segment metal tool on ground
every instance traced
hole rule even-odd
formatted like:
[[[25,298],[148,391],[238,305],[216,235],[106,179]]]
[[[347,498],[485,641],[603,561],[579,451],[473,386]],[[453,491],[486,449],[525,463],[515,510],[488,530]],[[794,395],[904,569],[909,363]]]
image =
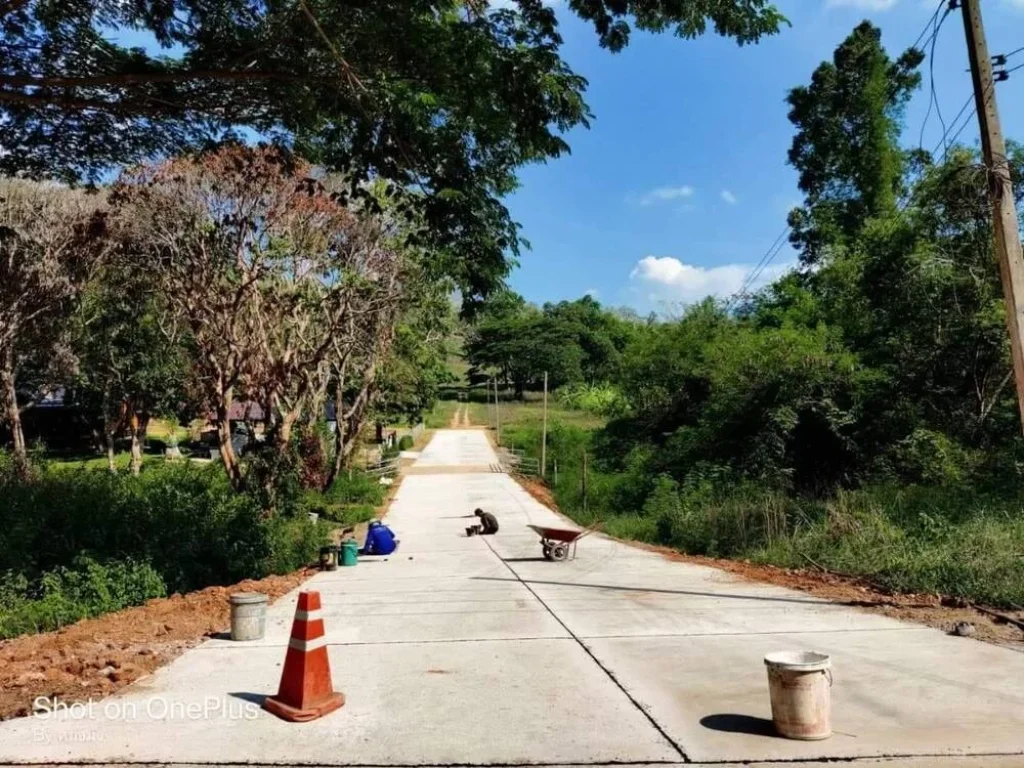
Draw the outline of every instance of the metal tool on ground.
[[[229,596],[231,623],[231,639],[235,641],[249,641],[262,639],[265,633],[268,599],[267,595],[251,592],[233,594]]]
[[[796,740],[820,740],[829,738],[832,734],[831,725],[830,698],[832,683],[831,663],[829,655],[808,651],[787,651],[768,654],[764,660],[767,670],[773,723],[779,735]]]
[[[599,529],[600,523],[583,530],[567,529],[534,525],[530,523],[528,527],[540,536],[543,557],[547,560],[556,561],[563,561],[570,558],[575,559],[577,546],[579,540]]]
[[[316,591],[304,591],[299,594],[296,611],[279,688],[277,695],[264,699],[263,708],[283,719],[292,722],[304,722],[316,719],[343,706],[346,701],[342,693],[333,690],[322,615],[320,593]]]

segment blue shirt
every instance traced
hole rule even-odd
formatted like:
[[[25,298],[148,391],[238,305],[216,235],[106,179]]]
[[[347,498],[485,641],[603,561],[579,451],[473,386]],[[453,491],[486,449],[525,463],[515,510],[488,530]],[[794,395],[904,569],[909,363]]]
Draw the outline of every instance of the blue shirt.
[[[388,555],[395,551],[397,545],[395,539],[394,533],[385,525],[381,523],[372,523],[368,529],[364,550],[365,555]]]

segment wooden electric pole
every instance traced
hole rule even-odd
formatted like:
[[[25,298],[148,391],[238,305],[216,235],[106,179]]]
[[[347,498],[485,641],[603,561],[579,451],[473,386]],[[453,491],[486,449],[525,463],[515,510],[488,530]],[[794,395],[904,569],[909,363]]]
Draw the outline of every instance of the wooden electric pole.
[[[1024,430],[1024,305],[1024,258],[1006,148],[998,113],[991,57],[988,51],[980,8],[980,0],[961,0],[965,30],[990,199],[993,211],[993,230],[1005,300],[1018,404]]]
[[[498,380],[496,376],[494,380],[495,404],[496,437],[496,443],[499,447],[501,444],[500,409],[498,395]]]
[[[547,411],[548,389],[548,374],[545,370],[544,377],[543,410],[542,447],[541,448],[541,478],[546,477],[546,451],[547,429]]]

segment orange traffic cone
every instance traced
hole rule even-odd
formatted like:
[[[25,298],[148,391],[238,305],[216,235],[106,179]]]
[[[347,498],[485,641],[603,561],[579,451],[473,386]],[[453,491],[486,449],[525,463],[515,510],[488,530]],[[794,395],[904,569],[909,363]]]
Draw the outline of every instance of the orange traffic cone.
[[[263,701],[263,708],[285,720],[299,722],[314,720],[343,706],[345,701],[343,693],[333,691],[321,610],[320,594],[316,591],[304,591],[299,594],[297,607],[278,694]]]

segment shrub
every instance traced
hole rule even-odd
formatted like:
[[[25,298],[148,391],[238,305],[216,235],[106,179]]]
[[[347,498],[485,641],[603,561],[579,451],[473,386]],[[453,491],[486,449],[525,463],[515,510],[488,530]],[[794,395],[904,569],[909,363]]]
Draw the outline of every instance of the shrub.
[[[412,450],[415,444],[414,438],[410,435],[406,434],[401,437],[398,443],[398,447],[400,451],[407,451]]]
[[[24,484],[0,473],[0,492],[6,501],[6,523],[0,531],[0,569],[23,573],[31,580],[84,554],[100,562],[124,559],[150,563],[170,591],[184,591],[292,570],[316,559],[306,554],[314,551],[328,533],[308,524],[295,505],[268,517],[258,499],[232,491],[220,467],[156,462],[137,477],[81,469],[60,471],[41,468],[30,482]]]
[[[0,580],[0,638],[8,638],[27,632],[49,631],[85,618],[143,603],[150,598],[166,596],[166,587],[158,572],[148,563],[131,560],[115,560],[102,563],[85,556],[75,558],[70,568],[61,566],[44,573],[32,582],[23,575],[8,571]]]
[[[628,411],[628,402],[619,389],[609,384],[594,385],[582,383],[566,385],[558,389],[555,396],[562,406],[569,409],[580,410],[611,418],[622,416]]]

